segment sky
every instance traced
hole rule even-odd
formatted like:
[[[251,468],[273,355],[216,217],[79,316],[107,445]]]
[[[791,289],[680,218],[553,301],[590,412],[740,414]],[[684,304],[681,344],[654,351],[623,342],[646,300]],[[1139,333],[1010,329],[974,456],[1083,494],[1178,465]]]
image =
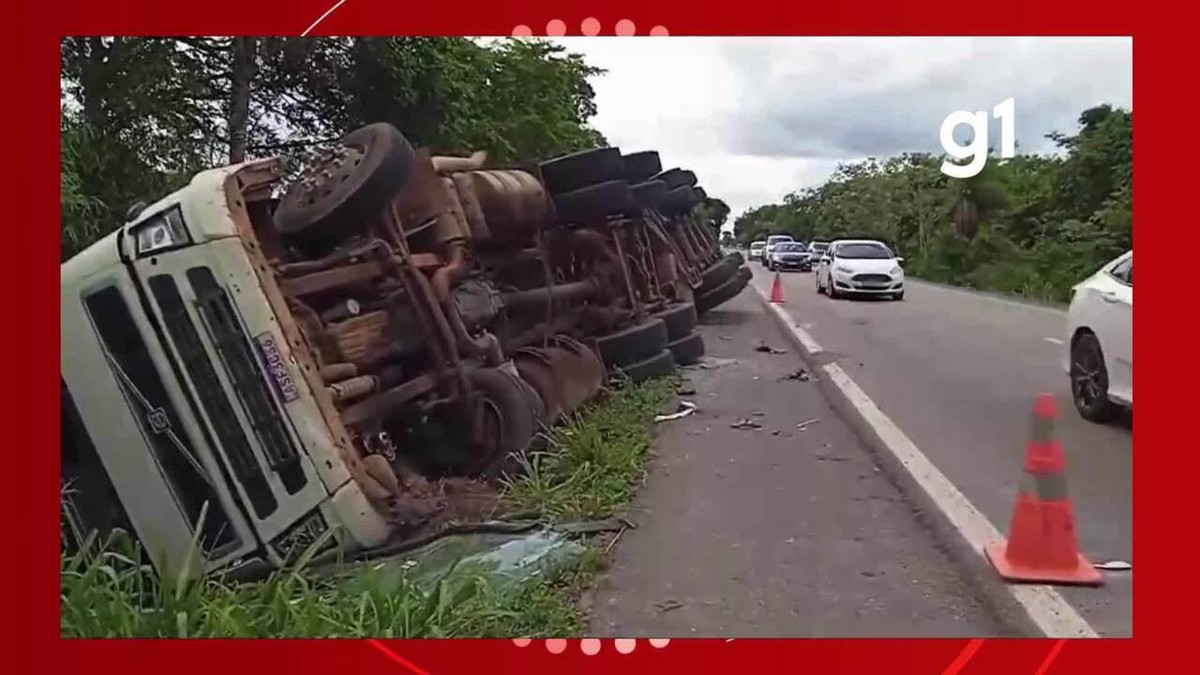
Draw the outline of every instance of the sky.
[[[782,201],[784,194],[822,183],[839,163],[914,151],[942,152],[939,135],[942,120],[954,110],[989,111],[1009,97],[1014,98],[1016,135],[1019,152],[1053,152],[1054,146],[1044,135],[1054,131],[1073,133],[1081,111],[1102,102],[1132,110],[1132,38],[803,38],[579,37],[554,39],[607,72],[592,79],[598,111],[591,123],[623,152],[658,149],[665,168],[679,166],[693,170],[710,196],[721,198],[731,207],[730,221],[750,207]],[[992,119],[990,137],[997,148],[1001,123]],[[965,127],[957,135],[962,141],[971,138]]]

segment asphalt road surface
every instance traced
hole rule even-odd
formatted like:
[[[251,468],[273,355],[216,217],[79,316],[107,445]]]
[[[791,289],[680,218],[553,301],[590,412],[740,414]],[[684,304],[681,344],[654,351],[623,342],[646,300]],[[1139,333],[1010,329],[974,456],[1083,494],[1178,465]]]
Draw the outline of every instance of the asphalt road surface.
[[[699,405],[696,414],[663,424],[646,483],[627,516],[638,525],[618,538],[608,573],[591,596],[589,635],[604,637],[890,637],[1001,636],[1014,634],[979,597],[927,525],[879,467],[847,421],[834,412],[815,381],[782,377],[805,366],[750,288],[707,315],[701,320],[710,366],[686,370],[689,392],[680,396]],[[754,350],[760,338],[788,351],[777,355]],[[751,428],[733,428],[738,421],[749,419]]]
[[[1042,391],[1057,394],[1061,409],[1057,430],[1067,458],[1067,478],[1075,510],[1081,551],[1095,562],[1122,560],[1132,563],[1132,416],[1116,424],[1098,425],[1080,419],[1071,404],[1068,380],[1060,365],[1064,347],[1065,311],[909,280],[904,301],[853,299],[832,300],[816,293],[813,273],[789,272],[782,274],[786,312],[823,348],[822,362],[836,361],[875,403],[1000,531],[1007,531],[1028,435],[1034,397]],[[1103,588],[1066,588],[1060,592],[1102,636],[1132,636],[1132,572],[1109,574]],[[757,287],[769,290],[773,275],[752,262]]]

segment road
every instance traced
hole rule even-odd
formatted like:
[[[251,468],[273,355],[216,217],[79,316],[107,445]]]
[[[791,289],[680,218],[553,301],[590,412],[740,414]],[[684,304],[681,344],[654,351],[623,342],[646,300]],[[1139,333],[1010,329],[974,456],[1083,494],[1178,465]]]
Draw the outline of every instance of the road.
[[[1058,395],[1061,411],[1057,431],[1066,455],[1070,495],[1074,503],[1081,551],[1095,562],[1118,560],[1132,562],[1132,418],[1110,425],[1097,425],[1080,419],[1071,405],[1067,376],[1061,371],[1065,311],[909,280],[904,301],[832,299],[816,293],[812,273],[782,273],[785,311],[823,348],[822,361],[836,361],[876,404],[995,526],[1007,532],[1028,434],[1033,400],[1040,391]],[[1132,636],[1132,573],[1109,574],[1105,588],[1067,588],[1061,594],[1103,636]],[[773,275],[753,262],[755,286],[769,290]]]
[[[663,424],[646,483],[627,516],[638,525],[617,540],[609,570],[590,598],[591,637],[878,637],[1001,636],[1017,634],[980,600],[940,542],[876,463],[850,424],[831,409],[817,382],[782,379],[804,365],[793,348],[781,355],[755,351],[756,343],[765,336],[778,348],[789,347],[751,288],[705,316],[701,323],[711,367],[687,370],[689,392],[680,396],[699,405],[696,414]],[[749,417],[759,428],[738,429],[730,426]]]

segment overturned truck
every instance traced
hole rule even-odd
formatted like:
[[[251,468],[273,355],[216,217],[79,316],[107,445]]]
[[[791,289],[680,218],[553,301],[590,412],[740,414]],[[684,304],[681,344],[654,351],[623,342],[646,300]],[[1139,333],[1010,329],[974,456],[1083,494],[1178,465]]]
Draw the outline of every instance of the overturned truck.
[[[396,128],[382,122],[355,130],[291,177],[280,160],[255,161],[200,173],[178,192],[134,212],[128,224],[61,265],[62,477],[75,522],[102,532],[119,526],[139,538],[160,571],[178,570],[189,555],[192,570],[277,566],[334,527],[330,545],[355,552],[424,533],[446,501],[438,483],[447,479],[486,482],[514,469],[514,459],[539,441],[539,432],[593,397],[614,377],[638,381],[670,373],[705,353],[696,317],[742,291],[750,276],[739,255],[723,257],[712,233],[693,213],[706,196],[690,170],[662,170],[657,153],[594,149],[519,167],[486,167],[485,156],[441,157],[413,147]]]

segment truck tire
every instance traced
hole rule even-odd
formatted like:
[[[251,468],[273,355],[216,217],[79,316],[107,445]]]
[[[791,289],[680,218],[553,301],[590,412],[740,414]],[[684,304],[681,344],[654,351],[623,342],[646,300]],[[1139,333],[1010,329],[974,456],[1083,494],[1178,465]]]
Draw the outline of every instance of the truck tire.
[[[692,203],[693,195],[692,188],[687,186],[679,186],[681,187],[670,188],[659,202],[658,210],[665,215],[671,216],[680,215],[690,210],[694,204]]]
[[[695,305],[689,302],[675,304],[660,312],[656,313],[651,317],[664,321],[667,333],[668,341],[673,341],[684,337],[690,333],[696,325],[698,320]]]
[[[564,155],[542,162],[539,166],[544,184],[552,196],[572,192],[588,186],[611,181],[624,181],[624,164],[618,148],[597,148]]]
[[[668,349],[678,365],[690,365],[699,361],[705,355],[705,345],[701,334],[697,331],[693,331],[678,339],[668,343]]]
[[[744,280],[736,276],[730,279],[719,286],[703,294],[698,294],[695,303],[697,311],[701,315],[741,293],[746,284]]]
[[[487,453],[473,458],[468,470],[472,474],[490,474],[510,456],[524,451],[534,439],[538,426],[535,411],[530,404],[523,386],[518,379],[496,368],[481,368],[467,373],[468,381],[482,399],[481,403],[486,406],[485,415],[492,418],[494,437],[488,439],[492,444]]]
[[[676,370],[676,364],[670,350],[662,349],[661,351],[644,360],[626,365],[618,369],[634,383],[640,383],[650,379],[674,374]]]
[[[693,172],[678,168],[674,168],[655,175],[652,179],[661,180],[667,184],[669,188],[673,189],[683,187],[693,187],[696,183],[696,177]]]
[[[314,171],[327,170],[332,174],[305,187],[302,183],[294,183],[282,197],[273,215],[275,226],[281,234],[311,236],[323,239],[332,237],[339,229],[365,226],[377,217],[391,199],[407,185],[413,173],[414,151],[408,140],[392,124],[374,123],[357,129],[341,139],[340,144],[350,150],[344,158],[332,159],[312,167]]]
[[[629,188],[632,194],[633,199],[637,207],[642,210],[657,209],[661,201],[668,191],[666,184],[661,181],[652,180],[639,183],[631,184]]]
[[[665,348],[668,342],[666,325],[663,321],[656,319],[649,319],[628,328],[596,339],[596,350],[607,367],[624,366],[641,361],[656,354]]]
[[[637,212],[631,192],[627,183],[618,180],[595,184],[569,192],[558,194],[553,197],[559,223],[581,224],[602,220],[608,216]]]
[[[655,151],[645,151],[623,155],[624,177],[629,183],[636,183],[646,181],[662,171],[659,153]]]

